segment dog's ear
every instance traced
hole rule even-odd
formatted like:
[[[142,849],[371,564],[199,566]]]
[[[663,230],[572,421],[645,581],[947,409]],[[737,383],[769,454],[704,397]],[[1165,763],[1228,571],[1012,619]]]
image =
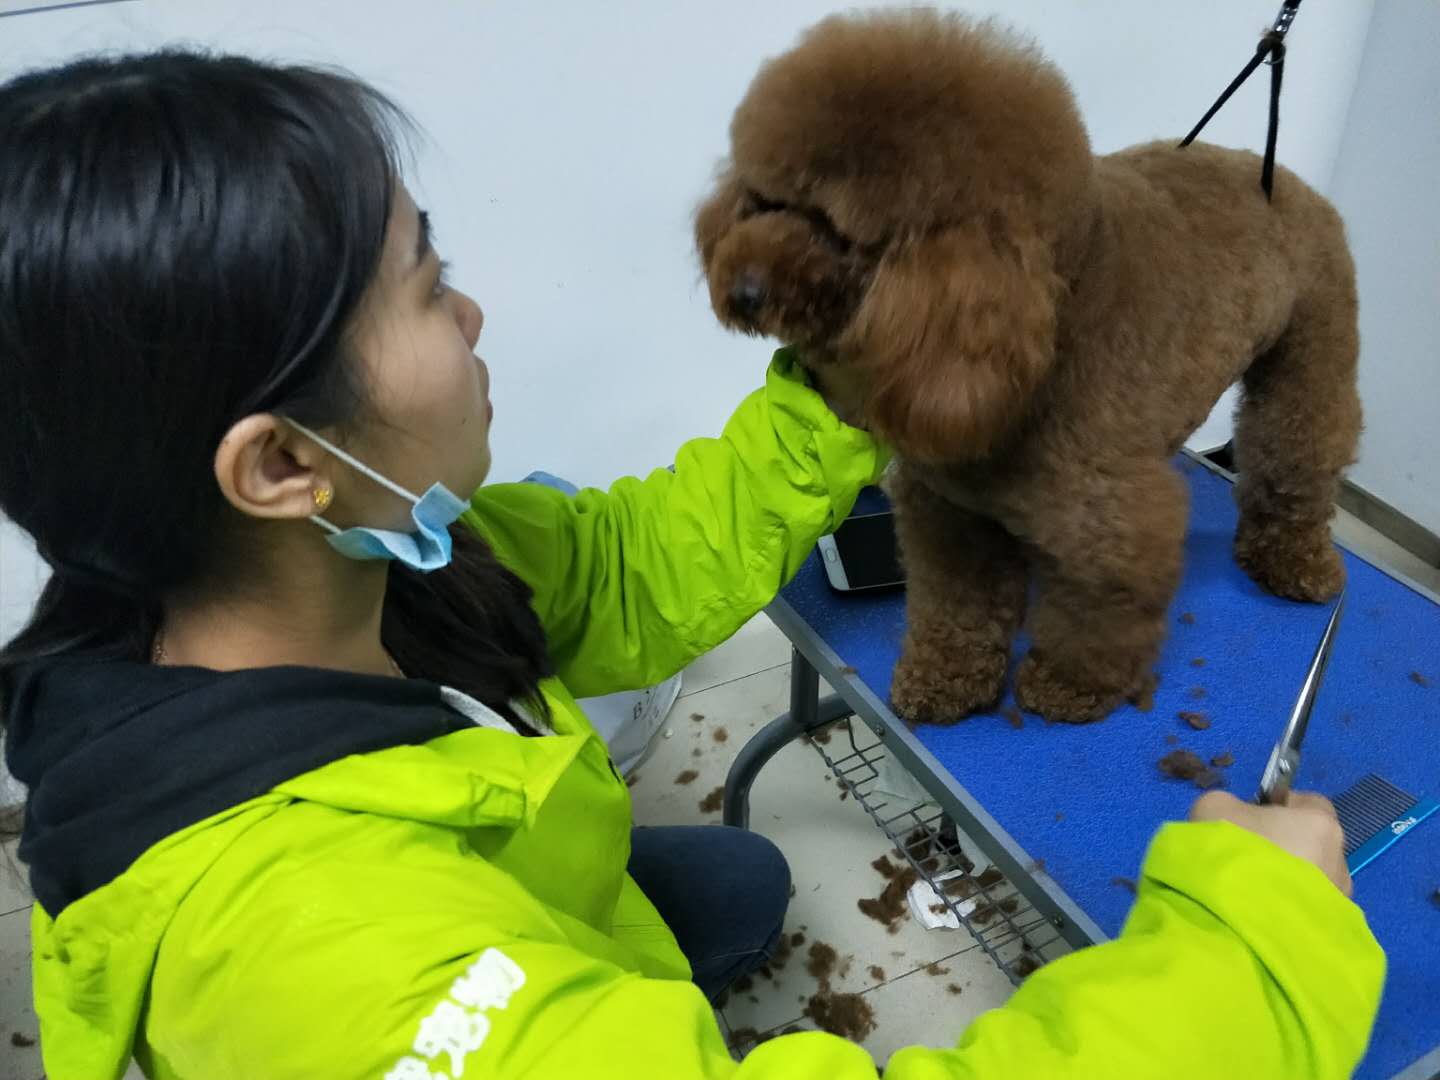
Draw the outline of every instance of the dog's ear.
[[[1055,270],[1052,243],[1032,233],[1011,228],[996,214],[990,218],[943,227],[896,245],[881,259],[864,300],[846,332],[843,350],[867,372],[866,417],[871,427],[907,458],[934,463],[972,459],[990,452],[1023,417],[1038,386],[1051,368],[1055,348],[1057,299],[1062,283]]]

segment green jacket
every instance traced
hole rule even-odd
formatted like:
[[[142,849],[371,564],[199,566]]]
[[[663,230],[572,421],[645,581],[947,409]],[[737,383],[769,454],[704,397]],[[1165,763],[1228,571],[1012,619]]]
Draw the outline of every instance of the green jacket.
[[[769,601],[880,468],[882,456],[866,436],[837,422],[782,351],[763,388],[742,405],[719,439],[688,443],[670,470],[569,499],[539,485],[483,488],[466,519],[533,588],[560,675],[545,686],[557,734],[530,739],[480,727],[330,762],[161,840],[118,876],[50,917],[38,904],[33,915],[34,979],[46,1071],[51,1080],[104,1080],[122,1075],[132,1051],[151,1077],[191,1080],[486,1077],[861,1078],[876,1073],[866,1052],[818,1031],[777,1037],[735,1063],[672,935],[625,871],[631,823],[628,793],[573,698],[653,682],[724,639]],[[1076,953],[1034,973],[1008,1004],[977,1019],[954,1050],[910,1048],[894,1055],[884,1075],[895,1080],[972,1077],[1346,1077],[1362,1053],[1378,1002],[1384,960],[1360,913],[1313,868],[1241,829],[1222,824],[1168,824],[1153,842],[1130,920],[1118,941]]]

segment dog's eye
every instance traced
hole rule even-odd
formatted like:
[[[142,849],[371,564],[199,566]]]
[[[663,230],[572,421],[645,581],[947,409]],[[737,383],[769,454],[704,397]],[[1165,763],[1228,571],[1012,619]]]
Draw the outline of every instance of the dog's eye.
[[[752,189],[746,191],[750,213],[755,214],[781,212],[790,208],[787,204],[768,199]]]
[[[752,216],[762,214],[788,212],[807,219],[815,230],[832,244],[844,251],[849,251],[853,242],[836,227],[829,215],[817,207],[795,205],[769,199],[752,189],[747,189],[746,194],[747,199],[746,216]]]

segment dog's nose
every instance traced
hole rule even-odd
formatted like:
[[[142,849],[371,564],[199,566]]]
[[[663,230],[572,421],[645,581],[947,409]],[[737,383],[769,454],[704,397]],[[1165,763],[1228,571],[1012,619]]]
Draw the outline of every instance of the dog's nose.
[[[760,276],[753,272],[745,272],[738,277],[730,292],[730,304],[736,315],[743,318],[749,318],[757,314],[765,299],[766,291],[764,282]]]

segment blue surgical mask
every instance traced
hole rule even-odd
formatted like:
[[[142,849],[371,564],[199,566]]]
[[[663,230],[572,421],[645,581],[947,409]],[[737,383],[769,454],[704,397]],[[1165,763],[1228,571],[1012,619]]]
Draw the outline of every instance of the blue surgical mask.
[[[452,539],[447,528],[467,510],[469,505],[438,481],[419,497],[391,481],[307,428],[287,418],[286,422],[345,463],[412,504],[411,516],[417,528],[410,532],[360,527],[341,530],[317,513],[309,519],[326,530],[330,546],[346,557],[357,560],[397,560],[418,571],[429,572],[448,565],[452,557]]]

